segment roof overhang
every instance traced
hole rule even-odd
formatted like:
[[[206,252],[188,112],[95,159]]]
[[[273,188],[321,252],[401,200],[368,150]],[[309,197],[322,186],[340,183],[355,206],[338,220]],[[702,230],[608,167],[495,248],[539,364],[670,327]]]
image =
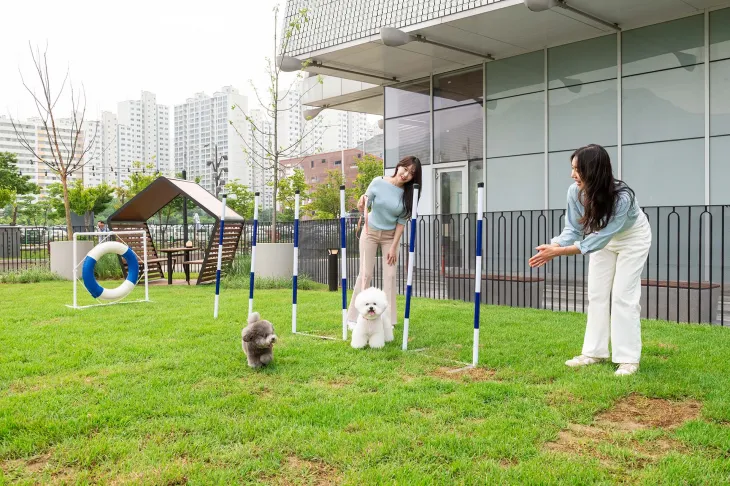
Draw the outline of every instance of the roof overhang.
[[[108,218],[109,222],[145,222],[153,216],[178,196],[184,196],[191,200],[204,211],[218,221],[222,203],[211,193],[195,182],[174,178],[158,177]],[[226,208],[225,222],[244,221],[242,217],[230,208]]]
[[[401,29],[411,34],[419,34],[433,41],[492,56],[499,59],[610,34],[616,32],[611,27],[559,7],[540,12],[529,11],[522,0],[506,0]],[[396,83],[372,77],[366,74],[406,81],[480,64],[484,58],[425,43],[414,42],[398,47],[385,46],[378,35],[297,56],[301,60],[320,61],[324,67],[307,67],[307,72],[366,83],[372,87],[358,92],[307,100],[306,104],[312,106],[328,106],[338,104],[337,109],[382,114],[383,105],[382,94],[384,87]],[[730,0],[568,0],[569,5],[611,23],[618,24],[623,31],[700,13],[705,9],[730,5]],[[327,66],[364,73],[355,74],[327,68]],[[369,98],[374,93],[379,93],[381,98]]]

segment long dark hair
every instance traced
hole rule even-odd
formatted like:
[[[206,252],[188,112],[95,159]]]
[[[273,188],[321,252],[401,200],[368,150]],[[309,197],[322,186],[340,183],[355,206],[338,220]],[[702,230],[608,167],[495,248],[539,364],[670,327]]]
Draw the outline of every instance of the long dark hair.
[[[413,208],[413,199],[414,185],[419,183],[420,190],[418,196],[419,202],[423,190],[422,181],[421,161],[416,156],[407,156],[400,160],[394,170],[393,177],[397,176],[398,168],[402,166],[408,169],[413,165],[414,171],[412,179],[404,185],[403,189],[404,189],[402,200],[404,208],[403,216],[407,218],[411,216]]]
[[[622,181],[614,178],[609,155],[601,145],[591,144],[576,150],[571,156],[570,161],[576,160],[576,169],[583,184],[579,194],[580,199],[585,209],[584,215],[579,222],[584,226],[586,234],[595,232],[606,227],[613,215],[622,193],[630,194],[631,206],[635,200],[635,192]]]

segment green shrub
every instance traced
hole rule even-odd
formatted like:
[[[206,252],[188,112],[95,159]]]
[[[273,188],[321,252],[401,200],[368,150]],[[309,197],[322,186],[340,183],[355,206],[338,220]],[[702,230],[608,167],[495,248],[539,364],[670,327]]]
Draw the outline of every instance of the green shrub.
[[[34,266],[26,269],[12,272],[2,273],[0,275],[0,283],[16,284],[21,283],[36,283],[40,282],[62,280],[62,277],[50,271],[50,269],[43,266]]]
[[[105,254],[96,263],[94,270],[97,279],[103,280],[122,279],[123,277],[122,269],[116,254]]]

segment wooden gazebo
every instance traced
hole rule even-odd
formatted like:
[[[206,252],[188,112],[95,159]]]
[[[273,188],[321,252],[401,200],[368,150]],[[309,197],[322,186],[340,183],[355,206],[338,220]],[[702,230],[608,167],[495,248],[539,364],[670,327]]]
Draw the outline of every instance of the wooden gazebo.
[[[153,216],[179,195],[191,200],[201,209],[215,219],[216,223],[209,237],[203,259],[184,262],[189,265],[201,265],[196,284],[215,282],[218,253],[218,242],[220,227],[220,213],[222,203],[211,193],[195,182],[174,178],[158,177],[147,187],[130,200],[108,218],[108,224],[112,231],[144,230],[146,234],[148,255],[148,278],[164,278],[162,263],[168,260],[158,256],[147,222]],[[222,259],[222,266],[233,261],[243,229],[244,218],[229,208],[226,208]],[[125,241],[138,255],[142,255],[142,239],[138,237],[125,237]],[[125,277],[127,273],[126,263],[119,257]],[[143,263],[140,258],[140,269]]]

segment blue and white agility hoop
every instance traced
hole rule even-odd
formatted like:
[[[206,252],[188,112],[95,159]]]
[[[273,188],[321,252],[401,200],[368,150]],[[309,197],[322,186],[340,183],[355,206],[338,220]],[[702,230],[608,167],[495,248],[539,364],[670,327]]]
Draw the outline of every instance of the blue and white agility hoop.
[[[475,297],[474,320],[473,357],[472,366],[477,366],[479,353],[479,330],[480,308],[481,301],[480,300],[482,273],[482,242],[483,220],[483,202],[484,182],[478,182],[478,193],[476,229],[476,245],[475,252],[476,256],[475,273]]]
[[[347,289],[346,266],[346,250],[345,203],[345,185],[340,185],[340,223],[341,245],[341,253],[342,305],[342,334],[343,340],[347,340],[348,335],[347,320]]]
[[[300,196],[300,192],[298,189],[295,193],[294,231],[293,254],[293,267],[292,286],[293,290],[292,299],[292,333],[296,335],[297,313],[297,288],[298,266],[298,248],[299,226]]]
[[[216,279],[216,286],[214,306],[214,318],[218,318],[220,281],[223,249],[224,226],[226,203],[227,194],[223,193],[222,196],[222,206],[219,230],[219,238],[217,262]]]
[[[250,276],[249,306],[248,313],[249,317],[252,314],[253,310],[254,288],[255,280],[255,267],[256,245],[257,239],[258,217],[259,199],[260,193],[255,191],[254,219],[252,241],[251,263]]]
[[[133,250],[125,244],[115,241],[108,241],[95,246],[87,255],[83,263],[82,272],[83,283],[88,292],[96,299],[109,301],[123,298],[133,291],[136,286],[139,274],[139,265],[137,256]],[[107,253],[114,253],[121,256],[126,260],[128,267],[127,278],[121,285],[114,289],[106,289],[99,284],[96,279],[94,273],[95,266],[99,259]]]
[[[415,257],[416,228],[417,226],[417,214],[418,196],[420,187],[419,184],[414,184],[414,188],[412,208],[409,249],[409,255],[407,281],[406,298],[403,333],[402,350],[407,350],[410,314],[410,304],[412,293],[412,279]]]

